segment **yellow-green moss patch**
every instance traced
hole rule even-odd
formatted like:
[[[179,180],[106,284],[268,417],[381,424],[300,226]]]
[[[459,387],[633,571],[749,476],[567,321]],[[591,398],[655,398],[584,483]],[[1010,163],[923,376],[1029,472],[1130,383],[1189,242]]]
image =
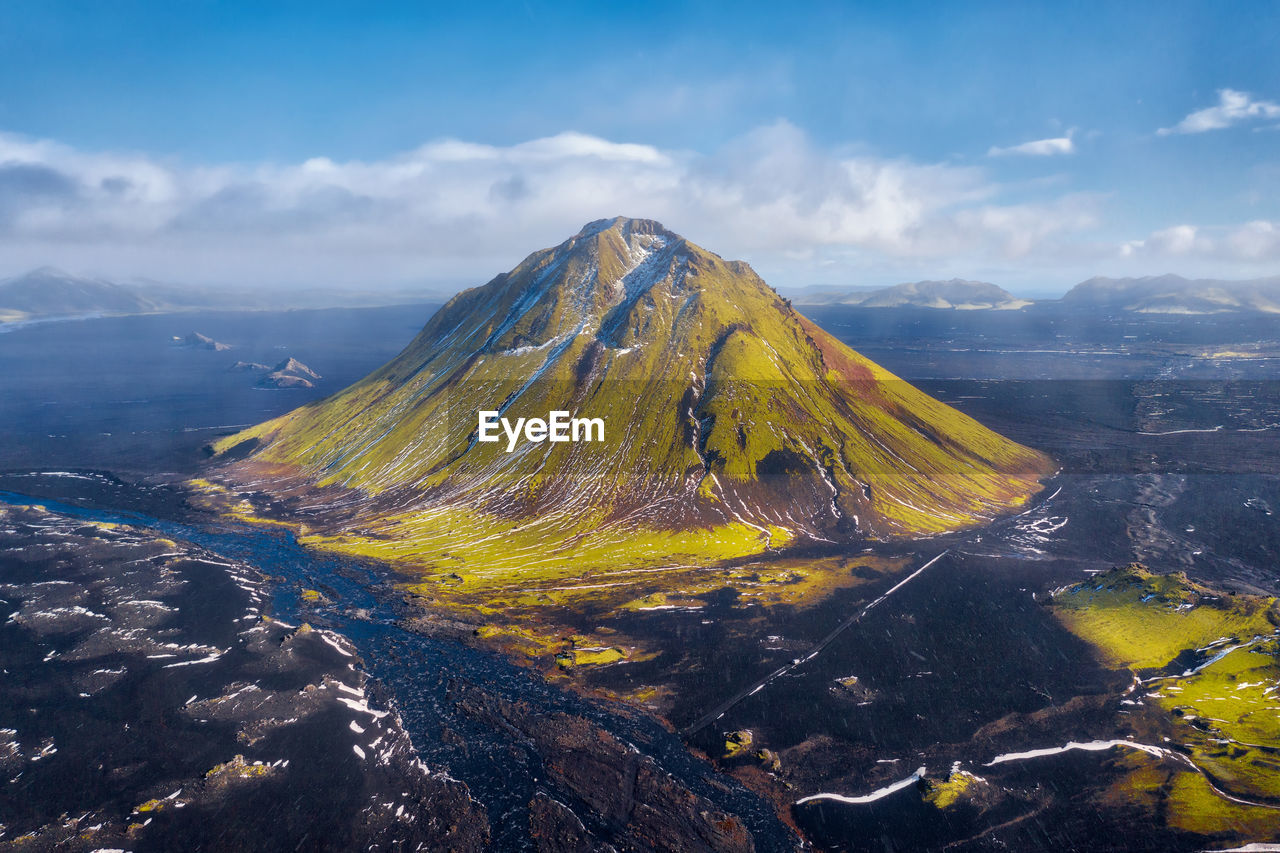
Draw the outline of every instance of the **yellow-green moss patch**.
[[[1136,564],[1097,575],[1092,579],[1059,592],[1052,598],[1056,615],[1068,628],[1101,649],[1109,664],[1139,669],[1164,667],[1183,651],[1197,649],[1224,638],[1272,634],[1276,629],[1276,599],[1225,595],[1192,582],[1183,574],[1157,575]]]

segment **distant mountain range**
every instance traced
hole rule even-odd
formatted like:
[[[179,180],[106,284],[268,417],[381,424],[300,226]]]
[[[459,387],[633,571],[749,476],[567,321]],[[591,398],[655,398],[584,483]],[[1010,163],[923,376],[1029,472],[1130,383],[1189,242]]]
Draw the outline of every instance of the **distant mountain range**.
[[[1134,278],[1095,277],[1076,285],[1060,300],[1031,300],[1020,298],[993,283],[961,279],[917,281],[882,288],[813,286],[785,291],[799,305],[956,310],[1019,310],[1030,306],[1177,315],[1207,315],[1231,313],[1280,314],[1280,276],[1249,280],[1191,279],[1168,274]],[[367,290],[187,287],[147,281],[123,283],[97,278],[76,276],[53,267],[44,267],[0,281],[0,323],[50,318],[157,313],[193,310],[278,310],[310,308],[364,307],[445,301],[449,295],[433,289]]]
[[[125,314],[146,312],[156,310],[157,304],[137,291],[106,280],[76,277],[52,267],[43,267],[19,276],[0,281],[0,320],[9,320],[48,316],[75,316],[100,313]]]
[[[991,283],[959,279],[906,283],[880,289],[809,287],[793,291],[794,301],[800,305],[840,305],[867,308],[916,308],[962,310],[1016,310],[1030,306],[1099,311],[1181,315],[1207,315],[1231,313],[1280,313],[1280,276],[1249,280],[1189,279],[1173,274],[1132,278],[1095,277],[1077,285],[1059,300],[1024,300]]]
[[[945,281],[923,281],[864,291],[848,291],[811,289],[798,296],[796,302],[800,304],[836,304],[875,308],[894,308],[911,307],[962,310],[1015,310],[1031,304],[1029,300],[1019,299],[1007,291],[991,283],[957,279]]]
[[[160,313],[201,309],[228,310],[279,310],[295,308],[363,307],[443,301],[449,296],[430,289],[349,291],[330,289],[225,288],[182,286],[148,281],[121,283],[99,278],[77,276],[53,267],[46,266],[0,281],[0,323],[53,318]]]
[[[1152,314],[1200,315],[1242,312],[1280,313],[1280,276],[1252,280],[1234,281],[1211,279],[1187,279],[1176,275],[1169,274],[1160,276],[1135,278],[1094,278],[1077,285],[1062,298],[1062,305]]]

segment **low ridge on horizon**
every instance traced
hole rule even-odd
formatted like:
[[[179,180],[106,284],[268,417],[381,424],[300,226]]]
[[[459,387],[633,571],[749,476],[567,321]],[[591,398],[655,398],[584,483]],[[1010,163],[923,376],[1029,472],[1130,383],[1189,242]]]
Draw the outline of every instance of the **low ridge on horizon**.
[[[1249,279],[1191,278],[1168,272],[1141,276],[1096,275],[1072,286],[1060,296],[1020,295],[992,282],[956,277],[905,282],[887,286],[843,286],[834,284],[784,287],[781,292],[799,305],[985,311],[1015,311],[1023,308],[1114,311],[1159,314],[1203,315],[1233,313],[1280,314],[1280,275]],[[209,309],[278,309],[342,307],[374,307],[392,304],[391,298],[407,303],[446,301],[455,291],[432,285],[374,289],[298,290],[292,287],[206,286],[165,282],[139,277],[119,279],[73,273],[48,263],[8,277],[0,277],[0,323],[34,319],[162,313]],[[578,239],[622,221],[637,222],[674,234],[657,220],[614,217],[591,221],[574,236]]]

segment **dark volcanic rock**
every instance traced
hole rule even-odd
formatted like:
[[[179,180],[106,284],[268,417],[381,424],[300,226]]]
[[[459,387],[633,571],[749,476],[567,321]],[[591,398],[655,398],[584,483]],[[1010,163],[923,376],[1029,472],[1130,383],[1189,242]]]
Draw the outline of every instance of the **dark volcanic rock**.
[[[72,519],[37,507],[0,507],[0,850],[418,850],[482,851],[488,844],[488,819],[465,785],[423,765],[394,705],[364,672],[354,646],[337,632],[284,623],[261,615],[266,602],[257,571],[186,543],[167,539],[144,529]]]
[[[569,807],[555,800],[544,792],[540,791],[529,802],[530,833],[540,853],[594,853],[598,851],[615,851],[612,846],[598,844],[582,822]]]
[[[692,792],[664,770],[656,762],[587,719],[563,713],[541,714],[522,704],[509,702],[469,687],[459,703],[470,713],[499,727],[508,727],[533,743],[557,795],[535,796],[530,805],[530,826],[542,850],[593,850],[754,851],[752,837],[738,816],[721,811],[714,804]]]

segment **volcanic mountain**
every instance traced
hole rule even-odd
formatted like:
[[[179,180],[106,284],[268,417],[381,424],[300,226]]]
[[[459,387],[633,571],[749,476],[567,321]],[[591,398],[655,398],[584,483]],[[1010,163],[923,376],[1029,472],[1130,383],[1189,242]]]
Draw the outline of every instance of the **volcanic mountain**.
[[[266,490],[281,517],[301,523],[313,544],[439,570],[493,572],[537,565],[588,568],[737,558],[791,543],[879,539],[935,533],[981,523],[1023,504],[1053,467],[1045,456],[1005,439],[863,358],[802,316],[742,262],[726,261],[651,221],[620,218],[595,222],[557,247],[533,253],[513,270],[451,299],[396,359],[344,391],[222,440],[213,449],[226,462],[209,476],[221,488]],[[604,421],[603,442],[478,442],[478,412],[487,410],[509,419],[544,418],[554,409]]]

